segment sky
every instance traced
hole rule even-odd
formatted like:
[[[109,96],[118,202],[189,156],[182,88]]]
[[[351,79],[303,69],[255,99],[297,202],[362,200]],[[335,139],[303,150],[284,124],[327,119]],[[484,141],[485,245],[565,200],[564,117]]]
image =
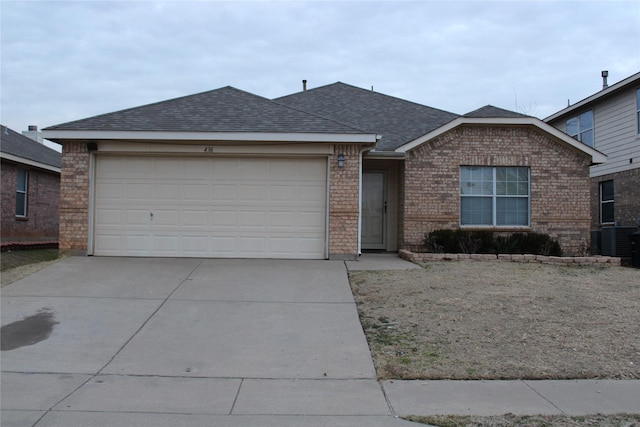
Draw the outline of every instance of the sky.
[[[275,1],[0,1],[0,122],[18,132],[26,130],[28,125],[47,126],[229,86],[271,99],[302,91],[302,78],[307,80],[309,89],[339,81],[459,114],[490,105],[544,118],[602,89],[601,70],[608,70],[610,85],[640,71],[640,1]]]

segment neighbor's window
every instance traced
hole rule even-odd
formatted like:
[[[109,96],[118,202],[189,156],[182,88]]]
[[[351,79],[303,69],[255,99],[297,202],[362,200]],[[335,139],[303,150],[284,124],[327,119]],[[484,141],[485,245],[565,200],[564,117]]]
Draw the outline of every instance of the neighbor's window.
[[[639,135],[640,133],[640,89],[637,89],[636,94],[636,99],[637,113],[638,133]]]
[[[16,188],[16,216],[25,217],[27,216],[27,200],[28,174],[26,169],[19,168],[17,169]]]
[[[566,123],[566,133],[582,142],[590,147],[594,147],[593,115],[592,109],[570,119]]]
[[[615,222],[614,211],[614,183],[613,179],[608,181],[604,181],[600,183],[600,216],[602,224],[613,223]]]
[[[529,226],[529,169],[525,167],[489,167],[465,166],[460,168],[460,223],[464,226]]]

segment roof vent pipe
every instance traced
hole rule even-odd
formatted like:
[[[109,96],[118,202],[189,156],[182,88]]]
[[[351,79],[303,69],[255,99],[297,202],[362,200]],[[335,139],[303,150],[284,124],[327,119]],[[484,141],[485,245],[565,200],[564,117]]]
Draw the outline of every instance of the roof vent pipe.
[[[608,76],[608,72],[607,70],[603,70],[601,73],[602,78],[603,80],[603,84],[602,88],[603,90],[608,88],[607,78]]]
[[[306,91],[307,89],[307,80],[305,79],[302,80],[303,86],[303,91]]]

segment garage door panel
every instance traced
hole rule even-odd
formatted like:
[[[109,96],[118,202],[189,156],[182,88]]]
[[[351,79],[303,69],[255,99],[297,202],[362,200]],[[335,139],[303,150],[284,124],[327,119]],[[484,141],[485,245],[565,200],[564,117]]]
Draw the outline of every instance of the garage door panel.
[[[96,164],[94,254],[99,255],[163,256],[291,258],[323,258],[325,250],[326,186],[326,159],[190,158],[123,158],[98,155]]]

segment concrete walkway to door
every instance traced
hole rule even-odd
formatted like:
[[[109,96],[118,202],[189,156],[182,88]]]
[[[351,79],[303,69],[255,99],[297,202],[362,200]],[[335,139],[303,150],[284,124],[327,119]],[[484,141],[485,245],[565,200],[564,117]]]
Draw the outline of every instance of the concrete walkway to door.
[[[73,257],[59,262],[2,289],[2,319],[3,331],[21,331],[2,340],[2,426],[111,426],[116,425],[161,426],[191,425],[200,426],[391,426],[414,425],[393,417],[381,385],[376,381],[374,368],[350,290],[344,262],[328,261],[228,260]]]

